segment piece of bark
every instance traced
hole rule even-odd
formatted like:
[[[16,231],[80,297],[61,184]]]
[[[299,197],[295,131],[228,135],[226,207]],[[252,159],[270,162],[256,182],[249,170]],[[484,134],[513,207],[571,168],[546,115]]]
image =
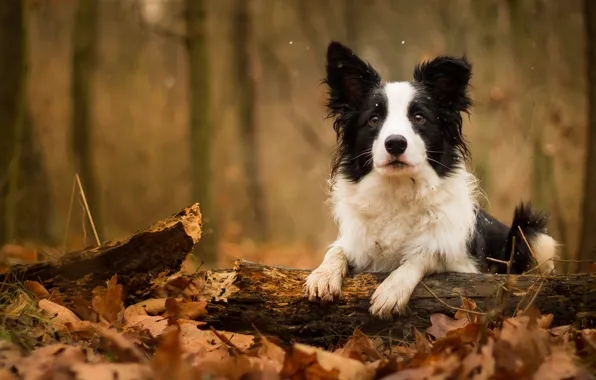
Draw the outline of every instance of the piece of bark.
[[[17,265],[11,268],[8,273],[0,276],[0,284],[28,280],[41,282],[47,289],[58,288],[63,295],[90,298],[95,287],[105,284],[113,275],[118,274],[118,283],[122,284],[129,303],[141,298],[145,293],[150,291],[153,279],[163,272],[170,273],[177,271],[185,257],[190,253],[202,234],[201,213],[197,203],[166,219],[155,223],[150,227],[136,233],[124,242],[108,242],[101,245],[66,254],[57,260],[26,265]]]
[[[431,294],[423,285],[419,284],[410,300],[407,313],[392,320],[381,320],[369,314],[370,296],[388,274],[360,274],[344,279],[341,298],[333,303],[325,304],[310,302],[302,297],[303,282],[310,271],[266,266],[243,261],[237,263],[235,268],[209,271],[205,273],[206,283],[204,293],[208,301],[208,315],[203,319],[217,329],[254,334],[256,329],[263,334],[277,337],[286,342],[296,341],[317,346],[327,346],[351,335],[356,327],[371,336],[409,340],[413,339],[413,327],[423,332],[429,325],[429,316],[434,313],[442,313],[452,316],[455,310],[444,305],[436,297],[453,307],[462,307],[461,295],[471,299],[484,311],[494,310],[497,291],[502,288],[507,277],[503,275],[464,274],[446,273],[427,277],[423,282],[435,295]],[[509,296],[504,303],[504,316],[512,316],[519,307],[522,311],[533,298],[536,290],[541,289],[533,302],[543,314],[554,313],[554,325],[570,324],[581,318],[590,323],[594,321],[587,312],[596,311],[596,274],[557,276],[545,278],[534,276],[510,276],[515,283]]]

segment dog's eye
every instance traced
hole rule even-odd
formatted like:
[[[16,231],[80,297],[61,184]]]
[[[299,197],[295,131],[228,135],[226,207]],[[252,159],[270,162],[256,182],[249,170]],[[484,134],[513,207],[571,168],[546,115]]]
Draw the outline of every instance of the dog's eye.
[[[369,119],[368,124],[371,126],[376,126],[380,123],[380,119],[377,115],[373,116]]]
[[[414,115],[414,121],[418,124],[423,124],[427,121],[426,120],[420,113],[418,113]]]

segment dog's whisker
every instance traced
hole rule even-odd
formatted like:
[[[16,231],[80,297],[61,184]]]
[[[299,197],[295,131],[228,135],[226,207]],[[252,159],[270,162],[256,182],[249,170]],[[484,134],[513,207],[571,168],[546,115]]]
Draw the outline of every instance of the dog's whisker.
[[[427,157],[428,160],[432,162],[434,162],[448,169],[450,169],[449,167],[440,162],[429,157]]]
[[[355,160],[367,154],[371,154],[372,153],[372,149],[367,149],[369,150],[366,150],[360,154],[350,159],[351,160]]]

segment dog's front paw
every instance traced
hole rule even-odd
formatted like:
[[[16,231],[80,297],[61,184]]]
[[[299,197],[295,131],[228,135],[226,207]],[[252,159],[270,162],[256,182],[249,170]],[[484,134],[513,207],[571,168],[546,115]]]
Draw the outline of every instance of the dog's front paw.
[[[343,273],[338,270],[329,269],[323,264],[308,276],[304,285],[305,295],[312,301],[318,298],[325,302],[332,302],[335,298],[340,296],[343,277]]]
[[[391,319],[394,314],[403,314],[407,306],[410,296],[410,295],[404,288],[399,287],[399,283],[392,281],[388,278],[377,288],[371,298],[371,306],[369,310],[371,314],[382,319]]]

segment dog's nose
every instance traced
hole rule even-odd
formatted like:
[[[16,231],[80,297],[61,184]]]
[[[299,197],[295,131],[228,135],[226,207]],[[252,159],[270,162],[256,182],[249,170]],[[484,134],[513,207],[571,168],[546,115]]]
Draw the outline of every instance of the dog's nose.
[[[402,154],[406,151],[407,147],[407,141],[405,137],[401,135],[390,135],[385,141],[385,145],[386,151],[390,154],[394,156],[398,156]]]

